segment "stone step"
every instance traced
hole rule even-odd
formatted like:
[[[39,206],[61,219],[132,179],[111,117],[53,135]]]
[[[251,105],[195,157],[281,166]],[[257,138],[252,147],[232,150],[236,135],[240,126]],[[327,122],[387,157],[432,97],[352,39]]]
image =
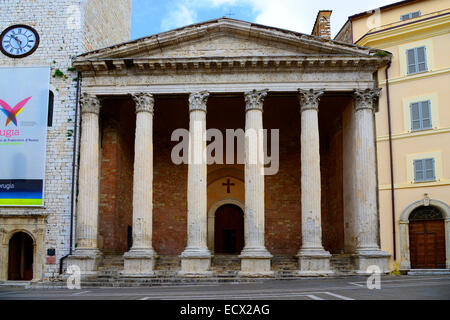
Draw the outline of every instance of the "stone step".
[[[211,270],[221,277],[237,274],[241,267],[241,261],[238,255],[213,255],[211,261]],[[181,260],[179,255],[160,255],[155,262],[155,271],[158,277],[171,277],[176,276],[181,267]],[[102,263],[99,267],[99,276],[103,278],[109,277],[114,278],[119,277],[118,273],[123,269],[123,255],[105,255]],[[299,267],[298,257],[291,255],[276,255],[272,257],[271,266],[272,270],[279,273],[286,272],[290,274],[295,274]],[[330,261],[330,265],[331,269],[343,273],[347,273],[354,269],[353,255],[349,254],[334,254]]]
[[[181,261],[178,255],[159,255],[155,262],[155,270],[166,271],[176,271],[181,269]]]
[[[410,275],[449,275],[450,273],[450,269],[410,269],[407,274]]]
[[[337,271],[342,272],[346,272],[354,269],[354,259],[352,254],[334,254],[330,260],[330,265],[331,269]]]
[[[273,271],[297,271],[299,267],[299,264],[298,257],[289,255],[277,255],[272,258],[271,266]]]

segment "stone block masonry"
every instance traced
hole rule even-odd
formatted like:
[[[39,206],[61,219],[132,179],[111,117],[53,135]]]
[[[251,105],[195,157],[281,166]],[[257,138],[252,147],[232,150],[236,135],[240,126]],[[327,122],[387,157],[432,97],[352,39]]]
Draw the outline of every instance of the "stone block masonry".
[[[59,273],[59,259],[69,252],[70,220],[72,201],[71,191],[72,179],[72,166],[74,139],[75,119],[77,73],[72,70],[72,58],[84,52],[128,40],[130,35],[131,13],[131,0],[119,1],[97,0],[37,0],[33,1],[1,0],[0,31],[14,24],[26,24],[37,30],[40,36],[40,44],[36,52],[26,58],[12,59],[0,54],[0,67],[22,67],[49,66],[51,70],[51,78],[50,89],[54,95],[53,125],[47,129],[47,160],[46,165],[45,204],[44,208],[0,208],[0,228],[16,224],[8,223],[12,216],[47,216],[44,237],[36,237],[36,241],[45,241],[35,244],[39,250],[35,254],[35,261],[48,261],[42,266],[43,274],[33,274],[34,279],[51,278]],[[45,259],[48,249],[56,249],[56,259]],[[2,247],[1,257],[7,257],[7,247]],[[3,272],[0,276],[0,280],[6,280],[7,275]],[[11,233],[0,233],[0,237],[7,237]],[[6,264],[8,259],[1,259],[1,264]]]

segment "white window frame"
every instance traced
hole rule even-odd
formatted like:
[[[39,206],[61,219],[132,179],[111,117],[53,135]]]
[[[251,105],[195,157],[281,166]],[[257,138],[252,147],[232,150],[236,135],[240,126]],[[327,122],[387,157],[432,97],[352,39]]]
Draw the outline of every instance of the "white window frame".
[[[426,152],[411,154],[406,154],[406,176],[408,184],[418,184],[422,183],[427,184],[432,184],[437,183],[443,179],[442,162],[442,151],[429,151],[431,152]],[[422,160],[424,159],[434,159],[434,180],[420,181],[415,181],[415,171],[414,160]]]
[[[410,111],[411,127],[411,131],[414,132],[426,130],[433,129],[432,115],[431,100],[426,100],[422,101],[418,101],[412,102],[410,104]],[[419,119],[415,120],[413,118],[413,105],[417,103],[418,107]],[[429,118],[424,118],[422,112],[423,114],[423,103],[427,103]],[[419,121],[419,128],[415,129],[414,128],[413,121]],[[429,121],[429,125],[428,127],[424,127],[423,123],[424,123],[425,119]]]
[[[436,181],[435,158],[425,158],[423,159],[417,159],[413,160],[414,174],[414,181],[415,183],[426,182],[431,182]],[[418,179],[417,177],[417,173],[418,171],[416,165],[421,162],[422,169],[420,171],[422,175],[422,179]],[[428,161],[431,160],[432,162],[432,169],[427,170],[425,165],[427,160]],[[432,170],[432,176],[431,178],[427,178],[427,171],[430,171],[428,170]]]
[[[428,71],[427,54],[427,47],[425,46],[418,46],[420,47],[411,48],[406,50],[406,69],[407,75],[411,75]],[[425,69],[420,71],[419,70],[418,51],[418,49],[420,49],[423,48],[424,50],[424,57]],[[408,54],[411,49],[414,53],[414,64],[410,63]],[[411,66],[414,65],[415,69],[415,71],[413,72],[409,72],[409,67]]]

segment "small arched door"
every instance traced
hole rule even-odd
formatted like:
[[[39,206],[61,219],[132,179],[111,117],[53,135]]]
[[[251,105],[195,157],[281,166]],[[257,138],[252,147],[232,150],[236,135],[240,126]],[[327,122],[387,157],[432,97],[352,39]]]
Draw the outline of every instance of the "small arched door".
[[[244,244],[244,213],[240,207],[232,204],[225,204],[217,209],[215,216],[215,230],[214,234],[215,240],[215,253],[238,254],[242,251]]]
[[[16,232],[11,238],[9,242],[9,249],[8,272],[8,280],[33,280],[33,258],[34,252],[33,239],[27,234],[23,232]]]
[[[442,213],[436,208],[429,206],[423,206],[412,211],[409,217],[410,254],[411,268],[414,269],[424,269],[445,268],[445,262],[446,258],[445,249],[445,226]]]

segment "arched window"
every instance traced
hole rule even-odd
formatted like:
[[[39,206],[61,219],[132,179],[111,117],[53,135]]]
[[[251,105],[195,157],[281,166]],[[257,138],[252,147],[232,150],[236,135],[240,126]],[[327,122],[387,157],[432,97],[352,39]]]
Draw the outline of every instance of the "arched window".
[[[433,220],[438,220],[443,219],[443,215],[442,215],[441,211],[434,207],[430,206],[421,206],[423,207],[419,207],[412,211],[409,217],[409,221],[414,221]]]

